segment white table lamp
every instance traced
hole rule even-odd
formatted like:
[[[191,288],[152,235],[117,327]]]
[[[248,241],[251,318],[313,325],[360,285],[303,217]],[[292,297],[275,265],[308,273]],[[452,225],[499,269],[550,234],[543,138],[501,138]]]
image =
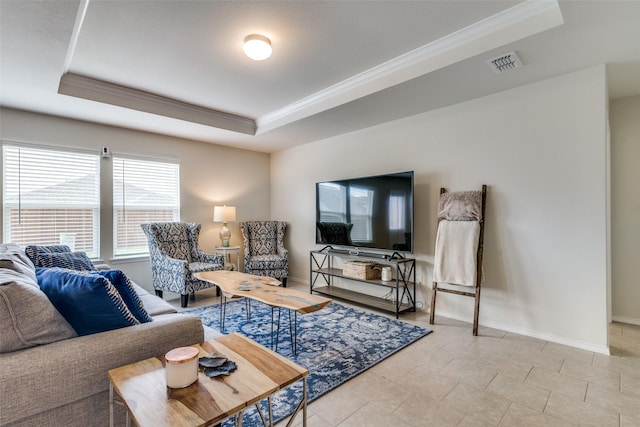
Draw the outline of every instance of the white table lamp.
[[[236,208],[232,206],[223,206],[214,206],[213,222],[220,222],[223,224],[219,234],[222,243],[222,247],[228,247],[229,245],[231,235],[230,231],[227,226],[227,223],[236,221]]]

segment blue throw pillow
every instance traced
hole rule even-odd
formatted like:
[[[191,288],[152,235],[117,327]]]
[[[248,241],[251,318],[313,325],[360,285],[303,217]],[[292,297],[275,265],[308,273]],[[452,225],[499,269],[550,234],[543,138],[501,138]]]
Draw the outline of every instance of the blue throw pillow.
[[[86,335],[124,327],[136,325],[140,323],[128,308],[117,290],[106,277],[88,272],[73,271],[57,268],[36,268],[36,275],[40,288],[56,308],[79,335]]]
[[[149,315],[143,305],[138,295],[135,291],[128,277],[121,270],[117,270],[102,270],[91,272],[107,278],[118,291],[123,300],[133,315],[142,323],[150,322],[153,320]]]
[[[28,246],[24,251],[36,267],[46,267],[50,268],[57,267],[80,271],[88,271],[95,270],[95,267],[87,255],[83,252],[74,252],[68,251],[68,246]],[[59,250],[66,247],[67,251]]]

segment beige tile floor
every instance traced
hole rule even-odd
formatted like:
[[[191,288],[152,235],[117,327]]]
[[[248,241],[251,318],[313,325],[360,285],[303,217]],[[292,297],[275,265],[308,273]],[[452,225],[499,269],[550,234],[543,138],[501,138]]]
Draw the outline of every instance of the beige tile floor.
[[[611,356],[604,355],[481,326],[477,337],[472,336],[471,324],[436,316],[436,325],[429,325],[427,312],[403,314],[403,320],[431,329],[432,333],[318,399],[309,405],[308,427],[341,427],[472,426],[559,426],[582,425],[627,427],[640,425],[640,326],[612,323],[609,329]],[[188,308],[214,304],[218,301],[213,290],[200,291]],[[290,283],[292,287],[307,291],[303,284]],[[169,301],[179,308],[179,299]],[[295,419],[295,425],[301,425],[301,420]]]

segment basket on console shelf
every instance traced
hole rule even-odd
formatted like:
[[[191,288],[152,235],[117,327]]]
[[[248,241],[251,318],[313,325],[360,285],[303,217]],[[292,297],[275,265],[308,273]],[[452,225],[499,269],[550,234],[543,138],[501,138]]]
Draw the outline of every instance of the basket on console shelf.
[[[374,268],[378,265],[372,262],[360,261],[349,261],[344,263],[343,268],[343,276],[364,280],[376,280],[381,278],[381,272],[379,268]]]

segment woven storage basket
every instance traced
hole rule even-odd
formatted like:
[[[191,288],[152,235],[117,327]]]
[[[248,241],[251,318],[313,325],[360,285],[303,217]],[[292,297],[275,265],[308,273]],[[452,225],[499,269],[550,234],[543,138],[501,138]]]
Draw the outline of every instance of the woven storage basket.
[[[370,262],[360,261],[349,261],[344,263],[343,268],[343,275],[348,277],[360,279],[365,280],[375,280],[380,279],[381,275],[380,269],[374,269],[378,265]]]

